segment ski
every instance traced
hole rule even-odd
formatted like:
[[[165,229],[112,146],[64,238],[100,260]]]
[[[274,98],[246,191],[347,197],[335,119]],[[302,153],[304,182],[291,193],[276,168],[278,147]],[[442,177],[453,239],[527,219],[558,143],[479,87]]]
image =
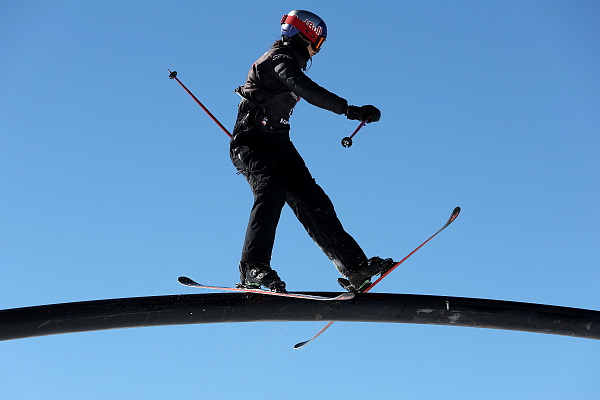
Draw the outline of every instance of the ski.
[[[377,280],[366,287],[361,293],[366,293],[368,292],[397,267],[405,261],[428,242],[441,232],[453,222],[458,216],[461,210],[460,207],[456,207],[452,212],[451,216],[445,224],[439,230],[420,245],[400,261],[393,266],[390,270],[380,276]],[[335,321],[331,321],[320,331],[311,339],[303,342],[297,343],[294,347],[294,349],[298,349],[302,348],[314,340],[327,330]]]
[[[283,293],[266,290],[258,289],[235,287],[225,287],[204,285],[196,282],[190,278],[181,276],[177,279],[179,283],[185,286],[203,289],[230,291],[254,293],[277,296],[312,300],[327,301],[348,300],[354,298],[355,294],[350,292],[341,294],[335,297],[330,297],[293,293],[287,292]]]

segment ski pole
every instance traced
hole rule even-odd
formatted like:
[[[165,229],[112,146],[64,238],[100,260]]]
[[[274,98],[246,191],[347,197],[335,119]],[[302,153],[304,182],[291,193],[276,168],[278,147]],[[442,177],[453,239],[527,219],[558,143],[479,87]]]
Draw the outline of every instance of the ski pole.
[[[352,144],[352,139],[363,126],[367,123],[370,118],[370,115],[368,118],[361,122],[354,132],[353,132],[351,136],[342,138],[342,146],[347,148],[351,146]]]
[[[168,69],[170,79],[175,79],[187,92],[198,104],[213,120],[231,139],[232,136],[228,131],[213,115],[187,88],[177,77],[177,72],[175,71],[172,72]]]

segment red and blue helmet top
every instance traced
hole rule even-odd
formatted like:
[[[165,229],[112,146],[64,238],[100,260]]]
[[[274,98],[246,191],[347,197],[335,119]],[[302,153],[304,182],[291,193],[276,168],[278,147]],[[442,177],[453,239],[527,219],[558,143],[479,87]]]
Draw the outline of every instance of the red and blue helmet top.
[[[327,28],[325,23],[322,19],[312,12],[301,10],[294,10],[283,16],[281,23],[281,35],[290,38],[299,35],[306,41],[310,43],[315,52],[319,51],[327,36]]]

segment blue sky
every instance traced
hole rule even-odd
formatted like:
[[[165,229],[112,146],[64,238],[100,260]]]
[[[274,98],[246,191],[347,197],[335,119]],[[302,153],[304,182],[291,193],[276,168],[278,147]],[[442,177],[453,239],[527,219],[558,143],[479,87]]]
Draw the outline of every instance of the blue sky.
[[[252,198],[247,184],[229,162],[227,138],[175,81],[169,80],[167,68],[178,71],[180,80],[231,130],[238,100],[232,89],[243,83],[250,65],[278,38],[280,16],[295,8],[311,9],[327,22],[329,37],[308,73],[312,79],[356,105],[373,104],[382,110],[382,120],[361,130],[348,150],[339,144],[358,124],[301,101],[292,117],[292,138],[312,173],[331,198],[344,225],[369,254],[401,259],[442,225],[456,205],[463,207],[460,219],[380,283],[375,291],[501,299],[599,310],[600,144],[600,4],[595,1],[371,1],[318,2],[168,1],[0,1],[2,55],[0,63],[0,309],[88,300],[193,293],[175,281],[180,274],[213,285],[233,285],[238,279],[237,265]],[[293,344],[311,337],[324,325],[315,321],[175,326],[93,332],[8,341],[0,344],[0,386],[5,399],[71,399],[213,397],[355,398],[392,396],[418,399],[597,398],[600,346],[592,340],[529,333],[453,327],[339,322],[306,349],[294,351]],[[337,272],[286,208],[282,216],[272,263],[292,291],[338,291]]]

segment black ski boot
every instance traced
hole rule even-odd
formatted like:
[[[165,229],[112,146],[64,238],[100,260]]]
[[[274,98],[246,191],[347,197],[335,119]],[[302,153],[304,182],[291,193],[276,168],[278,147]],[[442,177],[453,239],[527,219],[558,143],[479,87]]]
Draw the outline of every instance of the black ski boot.
[[[363,292],[371,283],[371,278],[376,275],[382,275],[389,271],[396,263],[391,258],[383,259],[379,257],[373,257],[365,263],[361,264],[360,269],[356,271],[351,271],[349,275],[344,278],[338,278],[338,283],[346,290],[353,292]]]
[[[285,287],[286,285],[280,278],[275,270],[274,270],[268,265],[260,263],[244,262],[240,262],[239,266],[241,283],[240,283],[235,286],[239,287],[260,289],[261,285],[267,289],[276,292],[286,293]]]

